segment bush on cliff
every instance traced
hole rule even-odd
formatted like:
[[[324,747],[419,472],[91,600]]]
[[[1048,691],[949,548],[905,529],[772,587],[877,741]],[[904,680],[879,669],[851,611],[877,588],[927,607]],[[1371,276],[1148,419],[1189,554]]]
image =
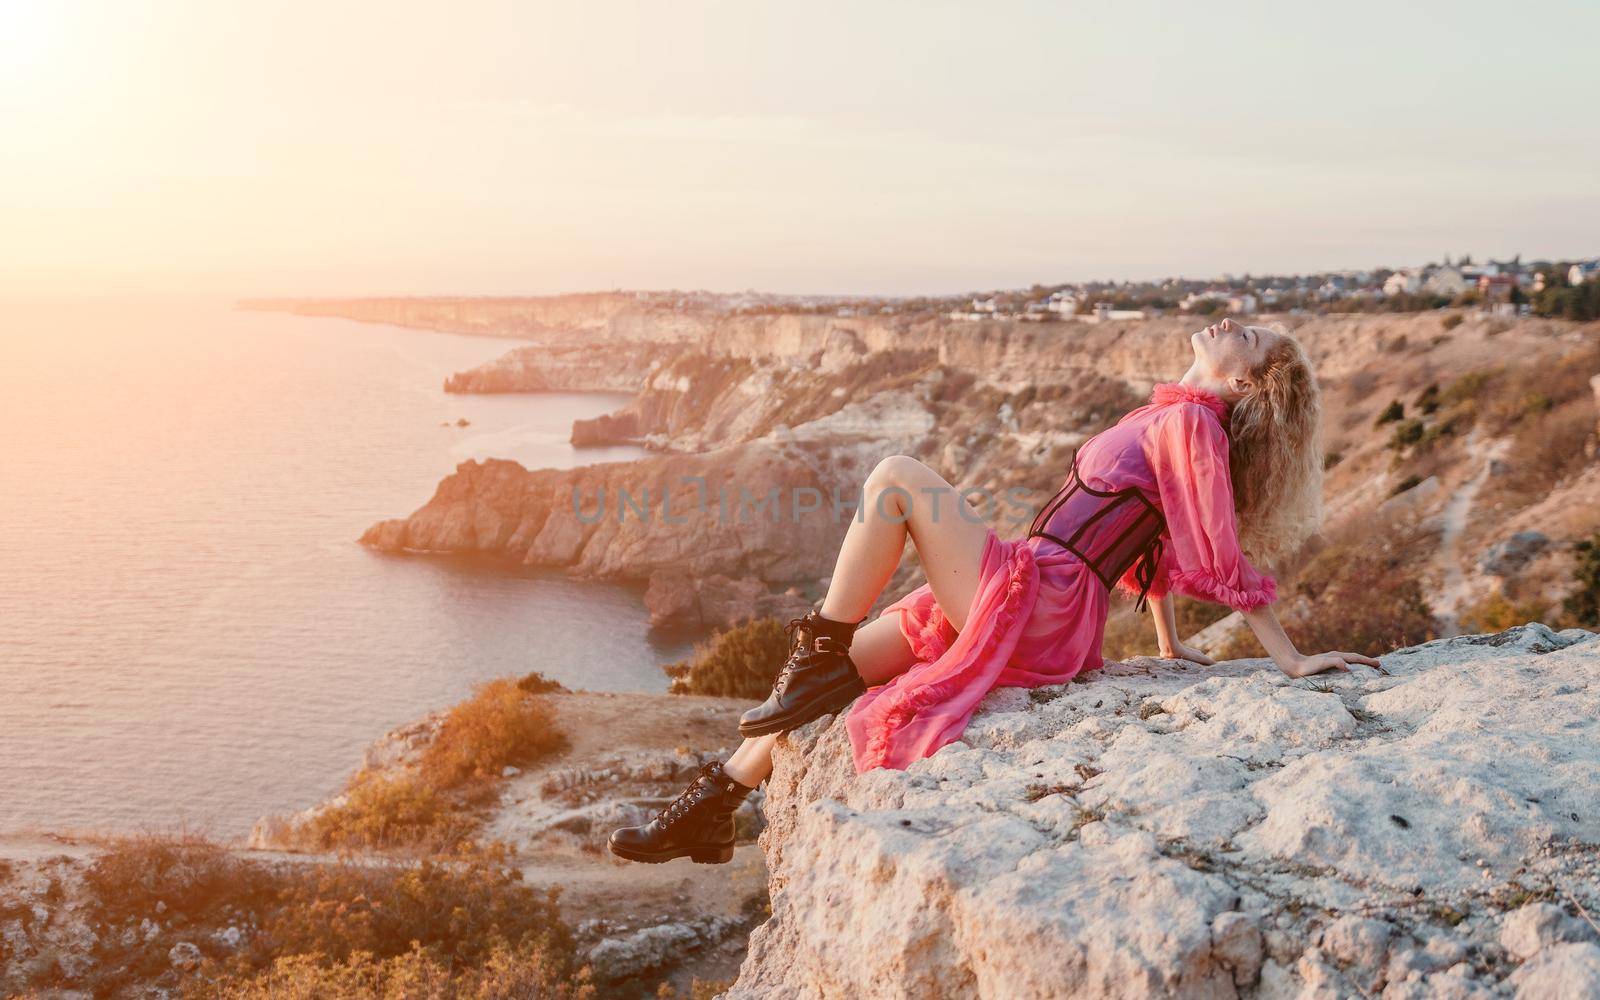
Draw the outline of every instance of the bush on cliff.
[[[1459,623],[1463,632],[1473,634],[1491,634],[1531,622],[1544,620],[1544,607],[1536,602],[1517,601],[1505,593],[1496,592],[1474,603],[1461,612]]]
[[[775,677],[788,655],[789,639],[779,619],[769,617],[748,621],[727,630],[714,633],[710,640],[697,646],[692,658],[662,667],[671,679],[671,693],[734,697],[761,700],[770,692]]]
[[[170,952],[182,942],[194,947],[198,965],[177,986],[185,997],[369,997],[590,996],[586,970],[575,969],[572,937],[560,914],[555,893],[526,887],[517,871],[480,859],[463,863],[367,866],[266,863],[244,858],[205,841],[146,838],[116,843],[84,873],[88,916],[96,932],[88,981],[74,982],[100,996],[135,991],[140,984],[170,983],[174,975]],[[232,945],[224,935],[230,927],[238,937]]]
[[[315,867],[285,881],[276,907],[261,923],[262,933],[245,963],[260,968],[267,959],[288,955],[319,955],[333,963],[342,962],[361,952],[384,958],[406,954],[414,942],[438,957],[467,966],[483,962],[496,947],[537,945],[556,957],[573,955],[570,933],[560,919],[556,890],[540,891],[523,884],[518,870],[479,860],[459,864],[422,863],[397,867],[344,865]]]
[[[1592,538],[1576,543],[1574,547],[1575,562],[1574,571],[1575,589],[1563,602],[1564,624],[1575,627],[1596,628],[1600,623],[1600,532]]]
[[[428,746],[420,765],[421,776],[436,787],[446,789],[498,777],[505,766],[524,766],[565,747],[567,741],[555,725],[549,700],[525,692],[517,681],[501,678],[479,686],[473,697],[452,707],[433,743]]]
[[[253,977],[223,975],[211,980],[196,978],[186,982],[182,995],[187,1000],[283,1000],[287,998],[315,998],[319,1000],[411,1000],[484,1000],[488,998],[538,998],[546,1000],[587,1000],[597,995],[586,970],[570,975],[540,947],[513,948],[498,945],[480,966],[461,968],[416,946],[404,954],[383,960],[361,951],[345,961],[331,966],[320,963],[316,956],[296,955],[277,960],[270,969]]]
[[[342,801],[316,813],[288,841],[317,850],[391,850],[409,848],[432,853],[455,853],[468,846],[479,824],[475,816],[446,794],[411,772],[392,776],[362,770],[350,780]]]
[[[472,838],[479,825],[478,808],[492,799],[494,786],[507,766],[524,767],[565,748],[568,742],[555,723],[554,707],[546,696],[529,692],[550,690],[549,682],[535,674],[519,679],[502,678],[480,685],[472,697],[452,708],[415,767],[397,772],[362,770],[351,779],[342,799],[279,838],[288,844],[315,849],[418,849],[432,853],[451,853],[473,848]]]

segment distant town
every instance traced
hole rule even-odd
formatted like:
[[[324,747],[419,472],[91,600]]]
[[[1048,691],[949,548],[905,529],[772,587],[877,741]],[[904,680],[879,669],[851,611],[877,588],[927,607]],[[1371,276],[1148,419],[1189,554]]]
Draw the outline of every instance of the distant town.
[[[734,293],[643,291],[632,294],[654,307],[674,311],[707,311],[731,315],[805,312],[838,315],[941,314],[953,320],[1047,322],[1069,320],[1100,322],[1179,314],[1203,316],[1266,313],[1407,312],[1456,307],[1472,308],[1500,316],[1540,315],[1579,320],[1600,319],[1600,258],[1561,261],[1475,260],[1468,254],[1454,260],[1447,256],[1439,262],[1410,267],[1336,271],[1299,275],[1230,275],[1209,279],[1170,278],[1157,281],[1102,281],[1033,286],[1026,289],[991,290],[948,297],[858,297],[781,295],[755,292]]]

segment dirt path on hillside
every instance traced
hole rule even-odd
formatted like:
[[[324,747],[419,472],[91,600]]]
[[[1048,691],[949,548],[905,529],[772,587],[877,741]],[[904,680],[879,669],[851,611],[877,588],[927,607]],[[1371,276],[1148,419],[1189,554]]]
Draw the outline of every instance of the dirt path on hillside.
[[[1471,517],[1477,497],[1495,461],[1503,456],[1510,443],[1509,439],[1498,439],[1485,446],[1478,444],[1478,429],[1474,426],[1466,442],[1467,450],[1482,467],[1449,498],[1441,514],[1441,530],[1439,556],[1443,569],[1443,581],[1434,602],[1434,612],[1440,623],[1441,636],[1447,637],[1461,634],[1459,619],[1461,607],[1469,592],[1469,583],[1462,566],[1460,539]]]

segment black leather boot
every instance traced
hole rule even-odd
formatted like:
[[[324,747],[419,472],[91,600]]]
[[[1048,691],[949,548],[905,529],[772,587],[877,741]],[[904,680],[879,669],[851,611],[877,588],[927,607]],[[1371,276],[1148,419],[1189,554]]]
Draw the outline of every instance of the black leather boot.
[[[687,855],[696,863],[712,864],[729,862],[734,855],[735,827],[733,815],[753,788],[740,784],[724,773],[721,762],[711,761],[701,767],[696,777],[682,793],[644,826],[617,829],[609,837],[609,848],[615,855],[630,860],[648,863],[659,863]]]
[[[866,685],[847,652],[855,630],[866,618],[856,623],[834,622],[813,609],[803,617],[791,620],[786,627],[792,638],[791,653],[775,679],[772,693],[761,705],[744,713],[740,722],[740,735],[751,737],[790,730],[827,714],[838,712],[866,690]]]

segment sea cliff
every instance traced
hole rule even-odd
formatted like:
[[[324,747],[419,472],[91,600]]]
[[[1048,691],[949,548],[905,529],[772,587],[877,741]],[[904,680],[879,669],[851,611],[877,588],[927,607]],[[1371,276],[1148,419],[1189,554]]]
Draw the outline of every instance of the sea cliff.
[[[464,465],[421,510],[370,528],[363,541],[392,552],[466,552],[650,584],[659,595],[705,580],[711,597],[699,620],[711,626],[820,599],[846,520],[831,515],[832,497],[855,498],[875,462],[895,453],[915,456],[979,499],[1016,494],[1040,503],[1058,485],[1075,446],[1145,399],[1153,382],[1178,377],[1186,364],[1188,317],[1105,323],[957,322],[938,317],[724,316],[651,312],[612,302],[571,326],[448,381],[453,392],[602,388],[636,393],[626,407],[572,428],[579,446],[634,441],[659,454],[635,462],[556,473],[492,463]],[[1498,593],[1516,591],[1532,617],[1546,617],[1571,577],[1571,544],[1600,528],[1600,479],[1576,475],[1593,452],[1594,392],[1577,372],[1593,361],[1596,328],[1555,321],[1426,314],[1286,317],[1316,365],[1324,396],[1328,526],[1403,515],[1438,542],[1410,566],[1423,583],[1441,588],[1444,621]],[[689,524],[641,521],[612,503],[608,519],[592,524],[552,513],[572,508],[572,490],[587,498],[670,494],[676,512],[716,499],[718,486],[756,498],[816,490],[828,513],[760,512],[762,523],[696,516]],[[1499,526],[1553,506],[1565,513],[1536,518],[1545,541],[1525,559],[1488,561],[1502,576],[1474,568],[1513,533]],[[1022,533],[1028,518],[991,498],[983,513],[1004,537]],[[449,324],[507,324],[515,303],[463,314]],[[430,320],[441,305],[388,306],[413,323]],[[891,590],[916,582],[908,561]],[[391,315],[364,304],[350,315]],[[1390,424],[1384,414],[1398,404],[1403,415]],[[1475,504],[1486,467],[1494,474]]]

